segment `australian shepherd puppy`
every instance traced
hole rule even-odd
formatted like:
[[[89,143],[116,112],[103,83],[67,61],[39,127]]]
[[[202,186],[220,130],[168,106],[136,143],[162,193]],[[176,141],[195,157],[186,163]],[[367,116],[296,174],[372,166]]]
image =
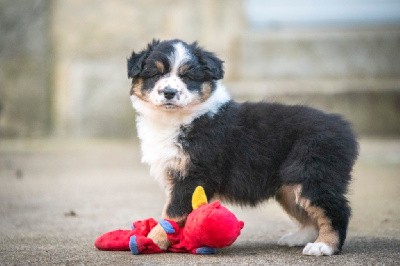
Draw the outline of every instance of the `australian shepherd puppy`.
[[[162,217],[183,223],[191,210],[191,196],[197,185],[203,186],[209,198],[217,198],[241,205],[254,206],[272,197],[276,199],[287,213],[301,224],[298,232],[283,236],[278,243],[282,245],[295,246],[304,245],[303,255],[330,255],[340,252],[346,236],[350,213],[350,208],[345,195],[351,176],[351,172],[358,153],[358,145],[350,125],[338,115],[325,113],[305,106],[289,106],[281,104],[264,102],[254,103],[238,103],[232,100],[220,80],[224,77],[223,62],[212,53],[204,50],[195,43],[191,44],[178,40],[156,41],[149,43],[147,48],[137,53],[133,52],[127,62],[128,77],[132,79],[131,96],[132,103],[137,112],[137,131],[141,141],[142,161],[150,165],[150,172],[164,187],[167,197]],[[169,246],[164,229],[156,226],[148,236],[164,250]]]

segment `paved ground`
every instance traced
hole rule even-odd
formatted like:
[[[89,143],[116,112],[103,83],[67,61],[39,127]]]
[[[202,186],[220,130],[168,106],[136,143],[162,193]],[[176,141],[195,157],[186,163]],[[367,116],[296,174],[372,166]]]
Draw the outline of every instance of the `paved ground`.
[[[355,168],[350,198],[353,206],[353,216],[347,241],[342,254],[330,257],[310,257],[301,255],[301,248],[289,248],[277,246],[276,242],[281,235],[295,229],[295,225],[272,200],[256,209],[231,208],[246,225],[240,237],[232,247],[221,250],[217,255],[199,256],[184,254],[132,255],[128,252],[106,252],[96,250],[93,245],[95,238],[105,231],[120,228],[129,228],[130,221],[148,217],[158,217],[163,203],[164,195],[154,180],[148,176],[147,168],[139,163],[139,151],[135,142],[57,141],[12,142],[2,140],[0,147],[0,265],[24,265],[28,264],[45,265],[63,264],[114,265],[143,264],[239,264],[286,264],[306,264],[367,265],[375,264],[394,265],[400,263],[400,140],[362,140],[361,145],[361,156]]]

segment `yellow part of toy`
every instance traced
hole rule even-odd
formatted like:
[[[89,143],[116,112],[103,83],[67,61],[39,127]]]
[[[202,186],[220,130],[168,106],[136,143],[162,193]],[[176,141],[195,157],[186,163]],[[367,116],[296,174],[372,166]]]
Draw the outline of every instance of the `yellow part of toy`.
[[[193,210],[198,208],[199,207],[208,203],[206,194],[205,193],[204,188],[201,186],[197,186],[192,196],[192,206]]]

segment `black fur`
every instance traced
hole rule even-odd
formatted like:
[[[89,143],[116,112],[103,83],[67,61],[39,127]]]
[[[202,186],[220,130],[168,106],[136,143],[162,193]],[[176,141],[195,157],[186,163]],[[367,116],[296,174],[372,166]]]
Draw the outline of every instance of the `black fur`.
[[[190,46],[196,56],[199,60],[200,65],[204,68],[201,69],[204,74],[206,79],[210,79],[217,80],[224,78],[223,61],[218,58],[212,53],[204,50],[198,46],[197,41]]]
[[[143,68],[145,60],[153,50],[155,46],[159,45],[161,41],[157,40],[153,40],[152,42],[148,44],[147,49],[145,49],[138,53],[132,52],[131,56],[127,60],[128,78],[134,78],[138,76],[141,72]]]
[[[142,68],[143,62],[147,54],[147,52],[145,51],[143,51],[137,54],[134,52],[132,52],[131,57],[127,60],[128,76],[129,78],[133,78],[138,76],[137,75],[142,71]]]
[[[221,108],[217,115],[211,117],[205,115],[197,119],[188,127],[183,127],[177,141],[190,156],[190,165],[187,177],[177,172],[172,191],[172,199],[167,211],[170,216],[183,216],[191,211],[190,199],[192,192],[197,185],[202,185],[210,198],[217,194],[234,203],[253,206],[275,195],[281,185],[302,184],[302,195],[310,200],[312,204],[325,210],[327,217],[331,219],[333,228],[339,232],[340,248],[343,244],[351,210],[345,197],[352,167],[356,159],[358,146],[349,124],[337,115],[327,114],[314,109],[302,106],[287,106],[275,103],[241,103],[229,102]]]

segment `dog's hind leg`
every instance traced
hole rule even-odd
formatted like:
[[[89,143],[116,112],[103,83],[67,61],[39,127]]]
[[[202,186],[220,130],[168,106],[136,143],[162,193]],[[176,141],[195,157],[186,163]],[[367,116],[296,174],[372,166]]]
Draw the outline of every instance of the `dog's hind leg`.
[[[330,193],[323,193],[320,190],[318,197],[310,200],[311,196],[307,196],[311,192],[303,193],[301,185],[283,186],[277,194],[276,198],[289,215],[296,219],[301,225],[300,231],[283,236],[277,244],[292,246],[299,246],[307,244],[303,250],[303,254],[319,256],[322,255],[332,255],[340,251],[345,239],[350,213],[350,208],[344,196],[337,195],[331,196]]]
[[[292,246],[299,246],[307,244],[303,250],[303,254],[308,255],[331,255],[340,252],[345,239],[350,213],[350,208],[347,201],[343,195],[330,195],[330,193],[323,193],[321,190],[316,198],[312,198],[313,193],[308,191],[305,194],[301,185],[296,185],[292,186],[283,186],[276,196],[278,201],[288,213],[293,217],[302,225],[298,232],[284,236],[279,240],[278,244]]]
[[[323,193],[315,199],[307,195],[309,193],[304,193],[305,195],[301,197],[299,203],[311,218],[316,221],[319,230],[317,239],[312,243],[308,243],[303,250],[303,254],[308,255],[331,255],[340,252],[346,237],[347,228],[350,215],[350,208],[346,199],[343,195],[338,195],[332,196],[328,193]]]
[[[347,201],[343,195],[332,195],[319,190],[319,193],[313,193],[308,190],[305,194],[299,184],[294,186],[283,186],[277,195],[277,199],[287,212],[301,223],[302,227],[299,232],[282,237],[278,244],[293,246],[307,244],[303,250],[303,255],[312,255],[316,256],[327,255],[329,256],[340,251],[346,237],[347,227],[350,215],[350,208]],[[319,195],[314,198],[310,195]]]
[[[286,234],[279,239],[278,243],[279,245],[294,246],[302,246],[317,239],[318,235],[317,225],[309,216],[305,210],[297,203],[299,199],[299,194],[301,189],[300,185],[291,185],[289,186],[283,186],[276,195],[276,199],[287,213],[298,222],[300,226],[299,230],[293,233]]]
[[[308,243],[304,249],[302,254],[309,255],[330,255],[340,252],[346,237],[347,228],[350,215],[350,208],[347,200],[345,196],[351,177],[351,171],[357,156],[357,143],[350,131],[342,122],[336,120],[336,123],[317,134],[302,138],[296,143],[282,165],[279,173],[283,185],[287,184],[296,185],[295,196],[296,205],[300,206],[311,220],[317,225],[318,231],[318,238],[312,243]]]

